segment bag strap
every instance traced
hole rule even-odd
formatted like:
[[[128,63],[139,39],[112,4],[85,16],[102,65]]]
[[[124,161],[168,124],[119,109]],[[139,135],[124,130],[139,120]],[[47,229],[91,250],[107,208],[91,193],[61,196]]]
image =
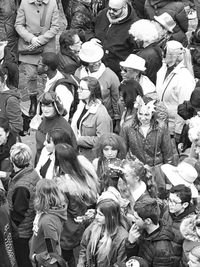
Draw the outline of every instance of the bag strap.
[[[40,27],[44,27],[45,25],[46,18],[48,7],[47,5],[49,4],[46,5],[45,3],[43,12],[40,22]]]
[[[169,80],[162,95],[161,101],[163,101],[164,96],[169,85],[171,81],[175,75],[177,73],[173,73],[173,74]]]

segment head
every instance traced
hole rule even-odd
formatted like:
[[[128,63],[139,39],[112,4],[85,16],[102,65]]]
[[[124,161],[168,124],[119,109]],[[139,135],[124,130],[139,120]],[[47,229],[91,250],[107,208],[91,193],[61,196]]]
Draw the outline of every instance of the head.
[[[10,132],[10,128],[8,120],[4,118],[0,118],[0,146],[6,144],[7,142],[8,137]]]
[[[116,19],[121,17],[124,11],[124,10],[127,6],[127,0],[109,0],[108,5],[108,12],[111,18],[112,19]]]
[[[11,162],[15,165],[13,166],[19,168],[17,169],[22,169],[29,166],[31,164],[32,156],[32,152],[29,146],[23,143],[15,143],[11,148],[10,152],[10,156]]]
[[[38,73],[40,74],[44,74],[42,73],[48,74],[50,72],[55,72],[57,70],[58,66],[58,57],[56,53],[50,52],[46,52],[42,54],[42,57],[38,64]]]
[[[60,99],[55,92],[47,92],[43,94],[41,98],[40,103],[41,110],[45,118],[51,118],[57,115],[63,115],[65,111],[65,110]]]
[[[193,248],[189,254],[189,261],[188,263],[189,267],[200,267],[200,246],[197,246]]]
[[[16,63],[8,61],[4,61],[2,67],[3,65],[3,69],[6,76],[6,83],[8,87],[13,87],[18,88],[19,78],[19,74],[18,65]]]
[[[175,65],[175,66],[179,64],[184,58],[184,56],[185,50],[183,46],[180,42],[172,40],[173,41],[168,41],[166,44],[164,55],[166,64],[170,67],[171,66]]]
[[[170,189],[169,197],[168,202],[169,209],[170,213],[172,213],[176,215],[178,215],[184,212],[186,208],[188,208],[190,204],[192,196],[191,189],[188,187],[182,184],[175,186]]]
[[[78,55],[79,52],[81,48],[82,42],[79,37],[78,32],[76,29],[70,29],[68,30],[64,30],[61,34],[59,38],[59,41],[61,53],[64,53],[66,51],[70,51],[75,54]]]
[[[194,222],[194,226],[196,231],[196,233],[200,239],[200,213],[198,213],[196,217]]]
[[[92,102],[96,102],[97,99],[102,99],[101,93],[101,89],[99,81],[95,78],[93,77],[89,77],[89,76],[81,79],[80,84],[78,91],[79,99],[89,103]]]
[[[64,207],[65,199],[63,194],[58,187],[55,181],[53,180],[45,179],[43,179],[39,181],[36,186],[36,194],[34,203],[35,209],[35,210],[39,212],[47,212],[52,209],[58,208],[62,208]]]
[[[55,128],[46,134],[46,138],[44,144],[48,152],[51,153],[55,151],[55,145],[65,143],[70,145],[71,146],[72,146],[72,142],[71,138],[69,134],[65,129],[59,128]]]

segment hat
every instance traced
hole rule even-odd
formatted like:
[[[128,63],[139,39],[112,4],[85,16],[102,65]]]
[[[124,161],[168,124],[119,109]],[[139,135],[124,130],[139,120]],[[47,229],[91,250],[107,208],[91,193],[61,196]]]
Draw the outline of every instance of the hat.
[[[168,31],[172,33],[174,28],[176,25],[176,24],[172,17],[166,12],[165,12],[159,16],[154,16],[154,19],[160,24]]]
[[[146,69],[145,64],[145,60],[142,58],[134,54],[130,54],[126,59],[125,61],[121,61],[120,64],[123,67],[130,68],[142,71],[145,71]]]
[[[146,260],[140,257],[136,256],[132,256],[126,263],[126,267],[148,267],[148,264]]]
[[[197,108],[200,109],[200,87],[196,87],[193,91],[190,98],[190,102],[193,108]]]
[[[189,163],[184,161],[180,162],[177,167],[173,166],[169,164],[165,164],[161,166],[162,171],[163,171],[166,176],[172,184],[174,186],[181,184],[183,184],[191,189],[192,194],[192,198],[197,198],[198,196],[198,191],[195,186],[194,183],[194,182],[198,176],[197,170]]]
[[[43,94],[41,98],[40,103],[47,104],[47,105],[51,103],[53,103],[54,106],[58,114],[64,116],[68,113],[67,112],[63,106],[63,105],[58,95],[54,92],[47,92]]]
[[[80,50],[79,54],[79,58],[83,61],[89,63],[97,62],[97,61],[101,60],[104,54],[104,52],[100,44],[95,43],[91,41],[89,41],[84,43],[83,43]]]

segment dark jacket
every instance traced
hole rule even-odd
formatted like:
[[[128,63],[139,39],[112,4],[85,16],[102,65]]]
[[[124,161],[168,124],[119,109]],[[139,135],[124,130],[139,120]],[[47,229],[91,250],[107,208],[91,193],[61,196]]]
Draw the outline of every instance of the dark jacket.
[[[108,8],[104,9],[98,14],[95,25],[95,37],[99,39],[101,42],[105,51],[103,61],[106,66],[110,68],[120,77],[120,69],[119,62],[125,60],[128,56],[128,55],[132,53],[134,46],[132,42],[128,31],[129,31],[130,27],[134,22],[138,20],[135,10],[129,5],[128,8],[128,16],[116,24],[110,24],[107,16]]]
[[[172,161],[173,155],[171,141],[169,133],[167,127],[164,125],[158,124],[156,123],[153,127],[151,126],[147,134],[146,139],[143,135],[139,128],[139,125],[134,122],[130,127],[128,126],[122,129],[122,136],[123,136],[127,146],[129,149],[130,154],[138,158],[142,162],[150,166],[154,166],[159,164],[168,163]]]
[[[153,20],[155,15],[158,16],[166,12],[171,15],[171,16],[174,20],[176,22],[176,26],[173,30],[172,39],[178,41],[184,45],[186,47],[188,43],[186,33],[188,30],[188,19],[184,8],[184,4],[180,1],[159,0],[147,0],[145,4],[145,10],[148,19]]]
[[[148,262],[149,266],[150,267],[175,267],[173,260],[173,250],[171,242],[172,239],[173,241],[173,234],[168,226],[164,225],[160,222],[160,227],[150,234],[148,234],[144,230],[140,238],[137,243],[131,244],[130,244],[127,239],[126,246],[126,252],[129,259],[132,256],[139,256],[143,258]]]
[[[74,74],[76,70],[80,67],[80,60],[76,57],[75,53],[74,55],[71,51],[63,51],[61,50],[58,54],[58,62],[59,60],[58,70],[64,73],[69,74]]]

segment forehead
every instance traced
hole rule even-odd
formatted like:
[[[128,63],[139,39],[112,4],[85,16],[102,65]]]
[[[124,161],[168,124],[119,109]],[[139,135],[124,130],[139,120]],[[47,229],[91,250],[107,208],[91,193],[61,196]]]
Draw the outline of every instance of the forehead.
[[[170,193],[169,196],[170,199],[173,200],[177,201],[181,201],[180,197],[178,197],[178,195],[174,193]]]
[[[125,1],[123,0],[109,0],[109,7],[117,9],[121,8],[125,3]]]
[[[87,82],[85,81],[80,81],[80,86],[83,88],[88,88]]]
[[[151,114],[151,113],[148,108],[147,106],[141,106],[138,110],[139,113],[142,114]]]

